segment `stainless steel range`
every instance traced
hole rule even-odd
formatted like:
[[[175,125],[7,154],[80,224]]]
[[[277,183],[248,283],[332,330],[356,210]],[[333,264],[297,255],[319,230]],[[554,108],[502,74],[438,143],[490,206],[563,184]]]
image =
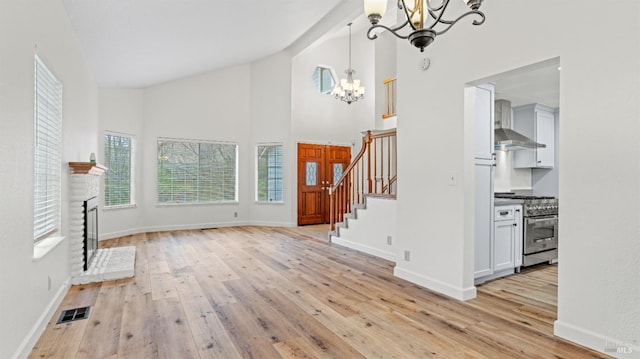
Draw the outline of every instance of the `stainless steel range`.
[[[496,193],[494,197],[498,198],[523,199],[523,254],[522,266],[528,266],[544,262],[551,262],[557,260],[558,256],[558,199],[554,197],[532,196],[525,196],[508,193]]]

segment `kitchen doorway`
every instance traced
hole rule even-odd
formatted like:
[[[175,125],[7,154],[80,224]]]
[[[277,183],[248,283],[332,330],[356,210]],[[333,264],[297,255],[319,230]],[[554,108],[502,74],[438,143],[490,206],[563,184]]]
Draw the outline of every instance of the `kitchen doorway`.
[[[298,225],[305,225],[329,223],[330,219],[330,208],[329,189],[342,176],[343,172],[351,162],[351,147],[300,143],[298,147],[297,172],[298,186],[297,221]]]
[[[560,161],[558,155],[560,148],[559,134],[560,110],[560,58],[554,58],[471,82],[470,87],[489,83],[494,90],[496,105],[492,111],[497,109],[493,124],[496,128],[521,131],[527,136],[545,145],[545,151],[551,150],[551,156],[543,156],[541,149],[527,148],[516,141],[511,144],[503,138],[489,141],[493,148],[493,156],[485,156],[493,168],[493,172],[483,176],[484,172],[479,172],[477,165],[474,171],[476,204],[486,204],[497,198],[512,198],[519,196],[523,202],[523,218],[539,216],[545,220],[558,211]],[[488,274],[479,270],[488,269],[490,278],[495,272],[495,262],[500,262],[495,258],[504,258],[505,253],[513,259],[514,270],[517,274],[521,266],[530,266],[528,270],[544,269],[547,263],[556,263],[556,259],[541,261],[540,266],[533,266],[532,253],[525,246],[525,238],[532,236],[533,227],[522,224],[522,229],[516,230],[512,247],[500,246],[501,252],[496,252],[496,228],[505,228],[505,222],[499,222],[492,216],[497,215],[494,205],[475,208],[474,239],[474,281]],[[482,132],[486,128],[478,128],[476,123],[469,121],[465,126],[472,126],[476,145],[483,144],[482,140],[491,137]],[[545,245],[539,252],[550,253],[546,246],[551,237],[546,230]],[[467,115],[477,113],[471,106],[466,106]],[[559,248],[563,239],[553,230]],[[542,200],[534,206],[525,204],[530,200]],[[557,275],[557,270],[548,272],[550,276]],[[530,162],[523,161],[528,156],[533,157]],[[508,243],[501,234],[501,243]],[[488,133],[495,134],[494,129],[488,129]],[[476,148],[475,160],[480,157]],[[515,119],[519,120],[518,126],[514,126]],[[485,202],[478,202],[479,195]],[[489,242],[490,247],[482,246]],[[496,279],[497,275],[488,280]]]

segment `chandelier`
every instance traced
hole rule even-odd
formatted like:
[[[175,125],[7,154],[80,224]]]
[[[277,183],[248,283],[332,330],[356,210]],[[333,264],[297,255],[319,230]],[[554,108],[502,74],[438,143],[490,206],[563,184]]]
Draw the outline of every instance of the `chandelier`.
[[[352,23],[349,23],[349,68],[344,72],[348,75],[346,79],[341,79],[340,83],[333,87],[332,93],[335,97],[335,98],[345,102],[350,105],[351,103],[364,98],[365,87],[360,86],[360,79],[352,79],[356,71],[352,69],[351,64],[351,27]]]
[[[483,0],[462,0],[471,10],[462,14],[454,20],[446,20],[443,16],[446,10],[450,0],[444,0],[436,6],[432,6],[432,0],[398,0],[398,8],[404,11],[406,20],[400,25],[394,28],[390,28],[379,23],[385,12],[387,7],[387,0],[364,0],[365,13],[369,19],[372,25],[367,32],[367,37],[372,40],[376,39],[377,35],[373,33],[376,28],[386,29],[399,38],[409,40],[411,44],[420,49],[421,52],[434,41],[436,36],[443,34],[448,31],[451,27],[464,17],[471,15],[476,15],[480,18],[473,21],[473,25],[479,25],[483,24],[485,20],[484,12],[478,11]],[[407,26],[408,24],[412,30],[408,34],[403,35],[398,32]]]

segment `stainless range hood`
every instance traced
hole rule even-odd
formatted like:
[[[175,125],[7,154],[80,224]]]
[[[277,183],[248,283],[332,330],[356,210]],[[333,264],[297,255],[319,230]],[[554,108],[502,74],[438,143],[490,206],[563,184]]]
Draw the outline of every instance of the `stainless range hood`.
[[[495,103],[494,135],[495,149],[508,151],[529,149],[544,148],[547,146],[539,143],[511,129],[511,102],[506,100],[496,100]]]

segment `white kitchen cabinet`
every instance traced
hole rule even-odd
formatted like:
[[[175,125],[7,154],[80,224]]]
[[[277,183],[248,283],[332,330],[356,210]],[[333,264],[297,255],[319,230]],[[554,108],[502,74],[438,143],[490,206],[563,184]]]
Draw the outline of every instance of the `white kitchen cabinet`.
[[[517,224],[515,220],[515,206],[511,205],[507,206],[495,206],[496,216],[494,226],[494,243],[493,268],[494,272],[498,272],[515,268],[515,256],[516,250],[515,248]]]
[[[494,203],[493,176],[495,160],[494,155],[494,87],[490,84],[486,84],[475,87],[469,87],[465,89],[465,120],[473,125],[474,131],[474,149],[475,205],[474,232],[474,278],[489,276],[493,274],[493,254],[492,249],[493,227],[493,209]]]
[[[513,163],[514,168],[554,168],[555,120],[555,112],[553,108],[539,104],[531,104],[513,108],[513,115],[512,126],[514,130],[530,138],[539,143],[547,145],[545,148],[518,150],[514,152]]]
[[[474,119],[474,138],[475,160],[487,160],[492,161],[495,159],[494,140],[494,108],[495,104],[494,97],[494,86],[490,84],[485,84],[472,88],[474,95],[472,98],[475,118]]]
[[[476,248],[476,253],[486,251],[490,251],[490,269],[481,273],[476,270],[475,283],[477,284],[512,274],[522,266],[522,205],[501,205],[495,207],[493,227],[493,236],[488,247],[484,248]]]
[[[492,176],[493,167],[490,165],[477,165],[475,167],[475,207],[474,244],[475,248],[474,253],[474,278],[487,276],[493,274],[493,268],[492,261],[493,256],[492,249],[493,223],[493,189],[487,194],[487,188],[492,188],[493,174]]]
[[[523,213],[521,205],[516,205],[515,208],[515,215],[514,213],[515,226],[514,251],[514,265],[518,273],[522,265],[523,251],[523,230],[524,232],[523,223]]]

